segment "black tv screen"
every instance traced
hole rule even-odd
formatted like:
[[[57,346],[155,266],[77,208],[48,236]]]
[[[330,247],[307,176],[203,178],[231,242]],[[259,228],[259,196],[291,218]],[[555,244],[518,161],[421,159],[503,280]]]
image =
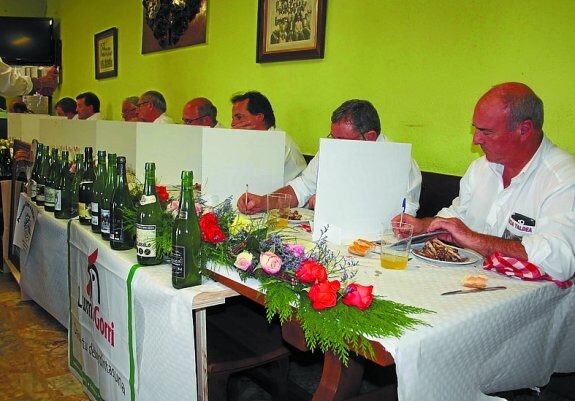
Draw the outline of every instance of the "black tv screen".
[[[6,17],[0,17],[0,56],[5,63],[16,65],[53,65],[55,60],[55,45],[53,25],[53,18]]]

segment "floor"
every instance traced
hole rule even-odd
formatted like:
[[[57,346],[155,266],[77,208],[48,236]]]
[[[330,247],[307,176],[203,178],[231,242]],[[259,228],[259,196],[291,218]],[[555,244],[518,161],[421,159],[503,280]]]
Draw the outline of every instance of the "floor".
[[[38,401],[42,400],[67,401],[84,401],[88,400],[76,378],[70,373],[67,363],[67,343],[66,330],[49,315],[32,301],[21,302],[19,288],[10,274],[0,273],[0,401]],[[522,391],[500,395],[511,401],[562,401],[575,400],[574,376],[556,378],[538,394],[532,391]],[[305,393],[312,393],[318,382],[321,371],[321,362],[318,357],[308,357],[297,353],[290,364],[290,380],[294,383]],[[369,364],[362,388],[363,393],[384,388],[390,389],[393,379],[394,371]],[[241,392],[239,401],[269,401],[272,397],[246,377],[239,377]],[[395,400],[393,395],[382,400]],[[299,399],[307,399],[300,394]]]

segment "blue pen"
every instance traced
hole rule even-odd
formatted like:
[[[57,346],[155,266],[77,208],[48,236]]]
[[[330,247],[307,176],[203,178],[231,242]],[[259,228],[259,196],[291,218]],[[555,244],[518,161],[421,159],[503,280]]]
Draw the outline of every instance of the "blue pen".
[[[402,211],[400,219],[400,225],[402,224],[403,220],[403,216],[405,212],[406,206],[406,198],[403,198],[402,205]]]

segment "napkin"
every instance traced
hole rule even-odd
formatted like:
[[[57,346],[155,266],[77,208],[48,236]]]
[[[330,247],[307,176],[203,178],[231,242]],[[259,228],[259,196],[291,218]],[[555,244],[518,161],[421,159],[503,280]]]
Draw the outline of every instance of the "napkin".
[[[547,274],[541,272],[537,266],[528,261],[504,256],[500,252],[496,252],[484,259],[483,268],[487,270],[491,270],[508,276],[520,278],[521,280],[532,281],[544,280],[553,282],[562,289],[570,288],[573,284],[572,280],[563,281],[555,280]]]

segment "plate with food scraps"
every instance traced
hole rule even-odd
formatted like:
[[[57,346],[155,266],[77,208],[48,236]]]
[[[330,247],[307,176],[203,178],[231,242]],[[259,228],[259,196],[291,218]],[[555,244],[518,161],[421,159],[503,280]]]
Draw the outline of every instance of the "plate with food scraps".
[[[313,220],[314,215],[314,211],[309,209],[303,208],[291,208],[290,213],[288,216],[288,224],[295,224],[308,223]]]
[[[471,250],[461,248],[446,244],[437,239],[433,239],[422,244],[413,245],[411,251],[412,254],[416,257],[423,260],[434,263],[439,263],[443,265],[462,265],[473,264],[479,260],[480,256]]]

